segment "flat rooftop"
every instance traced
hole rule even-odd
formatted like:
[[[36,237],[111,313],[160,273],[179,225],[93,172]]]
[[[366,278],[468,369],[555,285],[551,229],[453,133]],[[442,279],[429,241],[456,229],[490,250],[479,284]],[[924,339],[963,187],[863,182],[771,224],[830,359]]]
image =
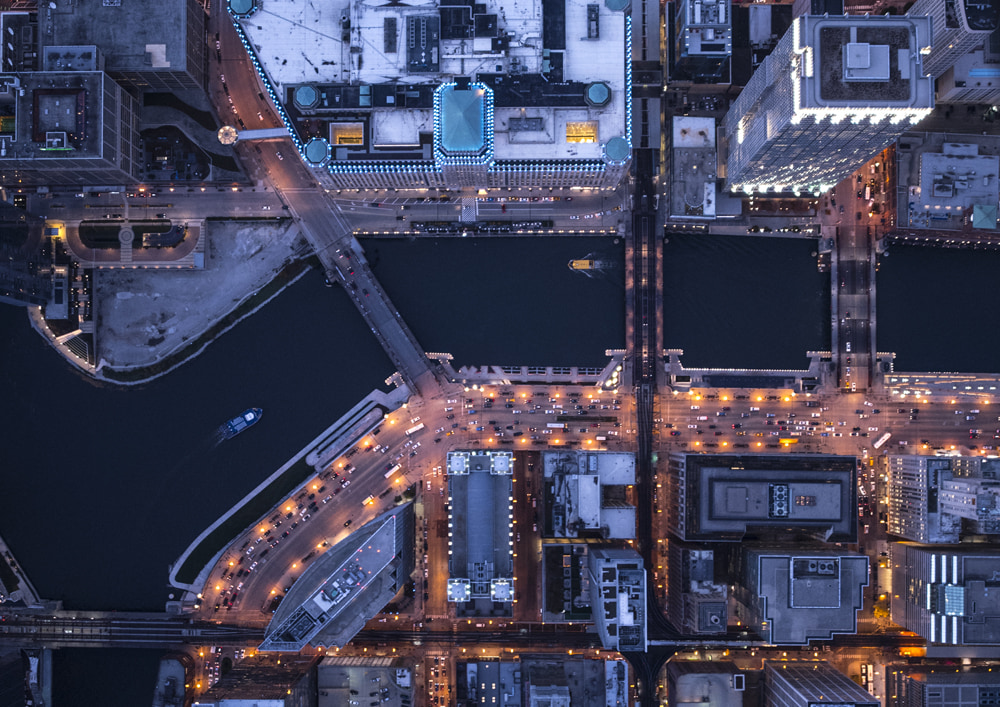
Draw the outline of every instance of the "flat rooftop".
[[[546,512],[549,516],[551,534],[557,537],[579,537],[585,533],[598,534],[606,538],[626,539],[635,537],[635,507],[628,502],[625,487],[635,484],[635,456],[630,453],[571,451],[550,451],[542,453],[543,475],[546,481]]]
[[[728,456],[723,455],[673,454],[670,467],[682,472],[685,485],[685,540],[740,540],[748,528],[809,529],[818,534],[830,533],[829,541],[855,541],[857,529],[854,507],[856,499],[856,460],[852,457],[828,455],[792,455],[777,457],[770,455]]]
[[[371,115],[371,141],[375,144],[398,144],[400,129],[408,145],[419,144],[419,124],[426,124],[429,111],[419,87],[442,85],[462,76],[484,83],[494,91],[493,148],[496,159],[602,159],[604,146],[610,139],[626,135],[626,34],[624,13],[608,9],[606,3],[577,0],[490,0],[462,5],[425,0],[401,3],[366,0],[326,3],[303,3],[296,0],[268,0],[266,10],[239,22],[255,47],[265,71],[282,96],[299,85],[318,86],[323,93],[334,93],[340,88],[373,89],[357,108]],[[405,87],[405,96],[394,95],[391,103],[380,103],[375,89]],[[409,117],[388,122],[374,117],[382,113],[404,113]]]
[[[204,37],[187,37],[188,15],[188,0],[165,0],[160,2],[70,3],[58,2],[56,8],[45,10],[46,19],[51,21],[52,33],[45,38],[60,46],[97,44],[105,60],[105,71],[134,71],[164,69],[186,70],[187,41],[204,42]]]
[[[103,156],[103,90],[105,75],[97,71],[68,71],[64,72],[22,72],[19,76],[24,94],[12,89],[0,95],[0,107],[9,115],[15,115],[14,128],[15,140],[7,143],[6,154],[0,160],[59,158],[74,159]]]
[[[933,81],[924,76],[921,67],[921,49],[931,45],[930,18],[899,16],[805,16],[797,18],[799,46],[805,49],[801,73],[797,76],[802,108],[849,108],[868,109],[881,116],[884,109],[933,108]]]
[[[512,580],[513,576],[512,453],[505,451],[476,451],[449,451],[447,458],[450,545],[449,552],[449,599],[458,603],[482,599],[495,602],[510,603],[513,599]]]
[[[961,142],[956,141],[957,135],[937,133],[925,133],[920,135],[908,134],[903,136],[897,149],[897,179],[900,187],[906,189],[906,197],[898,200],[898,222],[902,227],[958,230],[968,222],[973,222],[976,207],[994,208],[1000,199],[1000,137],[993,135],[961,135]],[[996,228],[994,224],[985,228]]]
[[[757,561],[757,568],[747,567],[748,574],[756,572],[757,584],[752,590],[756,591],[761,608],[760,620],[768,622],[763,632],[768,641],[775,644],[806,645],[811,640],[829,639],[836,633],[855,633],[857,626],[857,612],[863,608],[863,589],[868,583],[868,557],[859,555],[801,554],[771,554],[766,551],[748,552],[748,566]]]
[[[716,126],[714,118],[675,116],[672,121],[671,140],[671,215],[682,218],[714,218],[716,214],[716,184],[718,157],[716,145]]]
[[[271,619],[261,650],[268,651],[299,651],[319,635],[336,636],[342,626],[350,625],[357,628],[338,643],[344,645],[362,626],[365,620],[381,610],[383,603],[373,608],[364,604],[372,588],[381,591],[383,574],[405,549],[401,547],[400,536],[407,534],[397,525],[406,523],[405,513],[413,514],[409,503],[368,523],[320,556],[294,584]],[[396,594],[395,582],[389,596]]]

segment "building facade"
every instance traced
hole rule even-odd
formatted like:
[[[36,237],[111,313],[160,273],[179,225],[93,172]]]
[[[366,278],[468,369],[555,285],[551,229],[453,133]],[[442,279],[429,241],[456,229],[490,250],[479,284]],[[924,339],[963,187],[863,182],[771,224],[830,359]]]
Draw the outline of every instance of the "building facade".
[[[327,188],[439,188],[616,187],[626,173],[631,156],[631,14],[627,0],[546,2],[533,0],[516,12],[507,12],[501,0],[473,3],[386,4],[377,0],[353,0],[347,10],[289,0],[270,0],[266,14],[250,12],[237,19],[237,29],[306,164]]]
[[[936,78],[941,76],[962,57],[981,46],[997,28],[997,9],[992,2],[980,2],[976,0],[917,0],[906,14],[910,17],[929,17],[933,23],[933,41],[930,51],[924,59],[923,66],[926,73]]]
[[[932,457],[924,455],[890,455],[888,462],[888,533],[918,543],[957,543],[963,534],[1000,535],[1000,464],[997,460],[974,457]]]
[[[934,106],[934,81],[923,72],[920,53],[931,44],[931,21],[928,17],[802,16],[795,19],[791,27],[757,71],[725,117],[726,183],[730,191],[763,192],[822,193],[844,179],[856,168],[929,113]]]
[[[1000,645],[1000,592],[996,591],[996,583],[1000,573],[1000,548],[977,544],[924,546],[906,542],[890,544],[890,560],[892,571],[891,617],[893,622],[922,636],[931,644],[974,645]]]

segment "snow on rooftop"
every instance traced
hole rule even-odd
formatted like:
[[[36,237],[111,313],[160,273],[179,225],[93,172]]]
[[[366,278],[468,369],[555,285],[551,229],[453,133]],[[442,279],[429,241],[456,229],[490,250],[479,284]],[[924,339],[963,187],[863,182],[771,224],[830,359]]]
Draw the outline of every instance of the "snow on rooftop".
[[[509,48],[495,51],[482,39],[428,41],[427,65],[415,65],[409,46],[409,18],[426,18],[428,33],[438,26],[439,0],[407,0],[406,4],[388,3],[382,0],[324,3],[293,0],[268,0],[266,7],[249,19],[239,20],[266,71],[277,89],[303,83],[362,84],[442,84],[464,75],[475,80],[476,73],[513,75],[538,74],[543,68],[543,16],[541,0],[486,0],[486,14],[496,14],[499,34],[510,36]],[[494,154],[497,159],[536,159],[540,157],[601,160],[605,143],[626,133],[625,50],[625,14],[610,10],[601,0],[565,0],[565,49],[563,53],[563,80],[585,84],[604,82],[610,90],[610,98],[605,105],[497,107],[494,112],[495,143]],[[418,109],[376,108],[372,110],[372,144],[411,145],[419,143],[419,133],[432,130],[430,112]],[[510,131],[510,118],[541,117],[532,130]],[[597,6],[599,31],[593,39],[587,6]],[[567,131],[577,136],[567,140]]]

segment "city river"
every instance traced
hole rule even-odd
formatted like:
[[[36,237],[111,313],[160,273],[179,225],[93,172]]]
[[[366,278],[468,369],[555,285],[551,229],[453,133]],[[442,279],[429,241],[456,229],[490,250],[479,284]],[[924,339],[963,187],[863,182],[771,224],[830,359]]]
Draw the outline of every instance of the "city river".
[[[320,274],[311,273],[171,375],[129,391],[92,383],[61,360],[30,327],[22,309],[0,305],[0,427],[4,432],[4,491],[0,496],[0,530],[44,597],[64,599],[67,607],[163,610],[167,565],[208,524],[391,373],[391,366],[342,290],[323,287]],[[373,268],[426,350],[453,352],[456,365],[509,364],[603,365],[605,349],[624,346],[622,247],[611,239],[538,238],[367,242]],[[813,241],[682,236],[672,236],[665,248],[665,346],[685,349],[688,365],[759,367],[803,366],[805,350],[828,348],[829,280],[816,270]],[[908,369],[996,370],[993,342],[982,317],[997,300],[993,277],[1000,255],[896,247],[879,274],[880,350],[896,350]],[[158,653],[134,651],[64,651],[57,656],[57,707],[77,704],[81,694],[107,705],[149,704]],[[261,425],[213,449],[210,440],[219,423],[252,405],[265,409]],[[612,265],[597,279],[569,271],[567,261],[592,254]]]

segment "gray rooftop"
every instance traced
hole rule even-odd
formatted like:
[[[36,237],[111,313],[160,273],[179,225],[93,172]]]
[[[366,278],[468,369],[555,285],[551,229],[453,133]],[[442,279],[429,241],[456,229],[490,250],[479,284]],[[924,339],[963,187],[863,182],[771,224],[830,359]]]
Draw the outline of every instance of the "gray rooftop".
[[[827,455],[774,456],[764,455],[731,456],[727,455],[671,454],[671,464],[680,471],[680,463],[683,458],[683,478],[686,488],[685,539],[739,540],[748,528],[759,527],[807,529],[836,539],[851,540],[857,536],[853,508],[855,500],[855,460],[851,457]]]
[[[362,627],[365,621],[375,615],[396,592],[401,583],[385,577],[395,569],[394,560],[410,554],[403,544],[408,533],[412,542],[412,504],[406,504],[369,522],[320,556],[294,584],[271,619],[261,650],[282,651],[299,651],[306,645],[332,642],[342,646]],[[373,606],[367,601],[377,596],[378,600]]]
[[[453,602],[482,599],[507,603],[513,600],[511,585],[513,576],[512,521],[512,453],[507,451],[454,451],[448,453],[447,464],[450,511],[449,516],[449,597]]]
[[[185,70],[187,51],[188,0],[162,0],[157,2],[86,3],[58,2],[56,8],[45,13],[52,23],[52,33],[47,38],[60,45],[98,45],[104,57],[107,71],[130,71],[158,69]],[[204,37],[194,37],[192,41],[203,42]]]
[[[757,595],[758,618],[763,626],[755,627],[773,644],[805,645],[811,640],[830,639],[834,633],[855,633],[857,625],[857,612],[863,608],[863,589],[868,583],[868,557],[860,555],[836,555],[824,552],[802,553],[772,553],[762,550],[747,551],[746,577],[757,580],[748,589]]]
[[[104,124],[103,106],[105,74],[98,71],[74,71],[70,72],[22,72],[17,75],[24,95],[13,89],[0,93],[0,107],[7,115],[15,115],[15,141],[6,143],[6,153],[0,160],[31,158],[76,158],[101,156]],[[65,141],[57,144],[52,140],[47,140],[47,133],[65,135]]]

